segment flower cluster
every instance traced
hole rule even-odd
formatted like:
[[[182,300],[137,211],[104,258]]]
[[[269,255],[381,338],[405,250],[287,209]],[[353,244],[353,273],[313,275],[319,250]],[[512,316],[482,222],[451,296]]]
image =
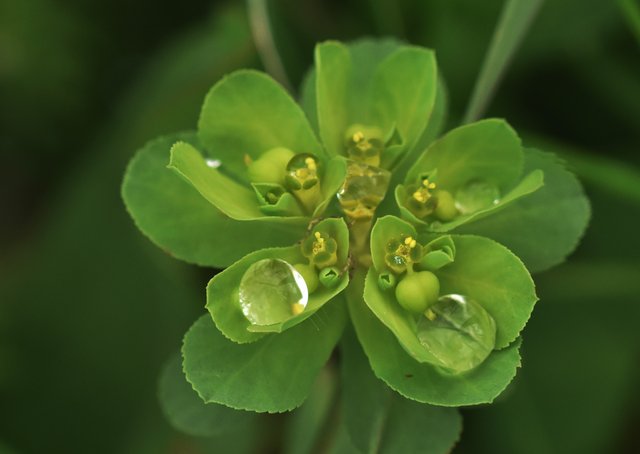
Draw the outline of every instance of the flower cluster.
[[[351,324],[375,374],[403,396],[426,403],[450,406],[490,402],[507,386],[519,364],[519,337],[538,299],[527,267],[536,272],[560,262],[573,249],[587,222],[564,222],[562,211],[583,200],[579,185],[552,155],[523,147],[516,132],[503,120],[488,119],[443,132],[447,98],[432,51],[391,41],[364,41],[349,45],[326,41],[315,48],[315,67],[306,80],[301,107],[277,83],[259,71],[239,70],[215,84],[204,101],[197,131],[160,139],[141,150],[130,165],[123,186],[124,199],[138,227],[160,246],[188,262],[225,268],[211,280],[207,288],[207,315],[197,321],[185,337],[182,353],[185,376],[204,400],[253,411],[285,411],[301,405],[319,371]]]

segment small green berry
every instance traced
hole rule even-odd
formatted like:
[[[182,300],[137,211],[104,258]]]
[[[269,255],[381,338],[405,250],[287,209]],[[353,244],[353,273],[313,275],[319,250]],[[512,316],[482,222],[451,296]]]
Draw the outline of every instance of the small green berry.
[[[248,173],[250,181],[257,183],[283,184],[286,173],[287,164],[294,155],[294,153],[286,148],[278,147],[269,150],[257,159],[248,165]]]
[[[434,194],[437,200],[437,204],[435,209],[435,213],[436,217],[442,221],[451,221],[458,215],[458,211],[455,205],[455,201],[451,193],[447,191],[443,190],[439,190]]]
[[[300,263],[293,266],[300,274],[304,279],[307,286],[308,292],[310,294],[314,292],[317,289],[319,282],[318,276],[315,267],[307,264]]]
[[[419,314],[424,312],[428,307],[436,302],[439,296],[440,286],[438,278],[432,273],[428,271],[421,271],[412,273],[407,275],[397,284],[395,292],[396,298],[399,304],[405,309],[413,313]]]

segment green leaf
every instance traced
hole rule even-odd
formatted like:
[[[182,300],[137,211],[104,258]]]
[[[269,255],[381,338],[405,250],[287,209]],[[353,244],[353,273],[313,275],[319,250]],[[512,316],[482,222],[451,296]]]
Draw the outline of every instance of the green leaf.
[[[157,245],[177,258],[201,265],[220,267],[227,266],[253,250],[265,247],[290,245],[293,238],[301,238],[306,231],[307,219],[293,218],[282,221],[267,219],[259,221],[236,221],[224,215],[194,190],[192,186],[166,167],[172,145],[178,141],[188,142],[194,146],[200,146],[194,134],[186,133],[160,138],[146,144],[129,163],[122,186],[122,195],[128,211],[139,229]],[[227,232],[244,240],[236,242],[228,240]]]
[[[388,147],[382,155],[382,167],[389,168],[395,163],[399,155],[412,148],[417,142],[429,121],[435,102],[437,90],[437,69],[434,52],[423,48],[403,46],[386,58],[378,67],[373,77],[372,88],[372,96],[373,124],[381,128],[386,134],[395,128],[401,139],[400,149],[393,152],[394,146]]]
[[[532,0],[526,1],[510,0],[505,3],[486,56],[465,115],[465,123],[469,123],[481,117],[495,90],[512,56],[524,37],[543,0]]]
[[[421,269],[432,271],[432,272],[452,263],[455,259],[456,248],[453,239],[449,234],[445,236],[441,236],[426,244],[423,251],[424,255],[420,262]]]
[[[456,248],[456,257],[453,263],[438,270],[436,274],[440,280],[441,294],[461,294],[477,301],[494,319],[497,325],[496,342],[496,349],[504,348],[516,339],[528,320],[537,299],[534,283],[525,267],[519,259],[505,247],[487,238],[468,235],[452,235]]]
[[[313,215],[314,219],[320,217],[335,198],[335,196],[345,181],[347,173],[347,163],[345,159],[341,157],[334,157],[328,161],[323,174],[321,177],[321,190],[323,198],[314,211]]]
[[[336,156],[344,155],[344,133],[350,125],[346,100],[350,89],[351,61],[348,49],[339,42],[330,41],[316,45],[315,51],[315,61],[316,73],[315,82],[317,113],[321,139],[329,155]]]
[[[440,283],[440,295],[456,294],[464,296],[478,303],[494,319],[497,328],[495,349],[505,348],[516,338],[527,322],[537,300],[533,282],[523,264],[509,251],[503,246],[487,238],[455,235],[450,237],[455,244],[456,255],[455,261],[434,271]],[[364,290],[364,299],[368,307],[387,328],[394,334],[398,341],[410,355],[418,361],[428,363],[449,369],[452,362],[445,362],[447,358],[425,346],[417,334],[416,321],[413,314],[403,309],[396,299],[395,293],[389,290],[384,291],[378,287],[378,273],[373,268],[367,273]],[[372,233],[372,246],[383,242],[381,235],[389,230],[387,225],[396,226],[402,221],[394,222],[392,217],[380,218]],[[398,237],[395,232],[385,238]]]
[[[311,316],[334,296],[344,289],[348,284],[349,279],[346,272],[336,287],[328,289],[320,285],[315,292],[309,295],[309,300],[307,306],[303,312],[279,323],[263,326],[253,325],[244,315],[239,301],[238,288],[243,275],[251,265],[262,259],[277,258],[285,261],[292,265],[307,262],[300,252],[299,245],[287,248],[265,249],[251,253],[212,278],[207,287],[207,302],[206,307],[209,311],[219,330],[229,339],[238,343],[245,343],[257,341],[267,333],[279,333],[302,322]]]
[[[336,425],[335,416],[339,394],[337,372],[330,361],[327,366],[321,370],[307,399],[301,407],[293,411],[287,419],[283,443],[284,447],[283,454],[301,454],[306,453],[311,454],[318,451],[317,446],[326,446],[332,442],[331,437],[325,432]]]
[[[277,335],[272,335],[251,344],[237,344],[225,338],[217,329],[208,315],[201,317],[186,334],[182,350],[183,366],[187,379],[205,402],[215,402],[235,408],[263,412],[279,412],[288,411],[301,405],[309,392],[317,374],[328,359],[343,330],[346,315],[343,306],[336,301],[327,305],[307,321]]]
[[[392,391],[375,377],[352,329],[348,329],[340,345],[342,355],[343,409],[345,421],[352,442],[363,453],[421,453],[430,454],[450,452],[460,435],[462,427],[462,420],[456,409],[437,407],[419,403],[403,398]]]
[[[278,184],[266,183],[252,183],[255,194],[259,201],[261,212],[267,215],[278,216],[303,216],[302,210],[294,195],[287,192],[285,188]],[[275,203],[268,199],[268,194],[275,194],[279,197]]]
[[[428,146],[441,135],[446,123],[448,111],[448,96],[446,86],[441,75],[437,82],[437,90],[432,112],[425,128],[421,136],[414,147],[408,151],[400,160],[394,168],[391,187],[394,187],[400,183],[410,168],[420,157]]]
[[[520,139],[512,128],[503,120],[488,119],[454,129],[432,144],[409,171],[405,183],[418,183],[423,174],[432,172],[437,169],[437,175],[435,181],[440,189],[448,190],[452,193],[472,180],[480,179],[496,186],[503,194],[513,186],[522,172],[524,158]]]
[[[235,72],[218,82],[207,95],[203,105],[198,125],[198,136],[211,156],[220,159],[226,172],[240,181],[248,183],[244,155],[256,160],[262,153],[276,147],[285,147],[296,153],[311,153],[323,158],[323,151],[301,109],[283,88],[265,74],[251,70],[241,70]]]
[[[371,121],[370,112],[372,75],[379,63],[401,46],[401,42],[391,38],[384,39],[362,39],[351,42],[346,45],[351,58],[349,88],[346,92],[346,98],[336,101],[344,105],[348,113],[347,117],[351,123],[367,123]],[[302,97],[301,104],[314,130],[319,131],[318,121],[317,94],[317,74],[316,67],[311,67],[308,72],[303,82],[301,91]],[[335,54],[340,54],[336,49]],[[333,41],[327,44],[333,45]]]
[[[394,335],[396,339],[402,346],[416,361],[444,367],[445,365],[440,359],[422,345],[417,336],[415,326],[415,322],[411,313],[403,309],[396,300],[393,290],[382,291],[377,284],[377,272],[371,267],[366,276],[363,298],[369,308],[376,316]]]
[[[255,415],[251,413],[235,410],[225,406],[211,403],[205,404],[187,381],[182,371],[182,362],[180,354],[176,354],[166,363],[160,378],[158,394],[163,412],[171,424],[177,429],[189,435],[201,437],[211,437],[235,430],[239,426],[246,426],[254,423]]]
[[[464,374],[458,375],[441,374],[433,365],[416,362],[400,345],[394,336],[375,316],[368,308],[362,299],[364,275],[357,275],[352,280],[352,284],[347,291],[349,311],[360,342],[375,374],[392,388],[407,398],[434,405],[449,406],[472,405],[491,402],[502,392],[515,376],[516,368],[520,366],[520,357],[518,353],[519,341],[502,350],[495,351],[478,367]]]
[[[257,199],[254,192],[247,187],[237,183],[224,175],[216,169],[208,166],[204,158],[196,148],[185,142],[178,142],[171,147],[169,167],[188,182],[209,202],[229,217],[240,220],[254,219],[265,215],[259,210]]]
[[[492,215],[496,212],[505,208],[511,203],[540,189],[544,183],[544,173],[540,170],[534,170],[519,182],[517,186],[508,192],[505,196],[500,198],[497,202],[486,208],[467,214],[459,214],[456,218],[451,221],[445,222],[436,221],[428,223],[414,215],[406,206],[406,202],[409,196],[407,189],[404,185],[397,185],[395,192],[395,198],[400,210],[402,218],[416,225],[419,230],[438,232],[448,232],[461,226]]]
[[[590,216],[590,207],[579,182],[573,174],[565,169],[563,163],[555,155],[527,148],[525,155],[525,172],[536,168],[543,169],[545,176],[545,184],[539,191],[515,202],[501,211],[467,226],[462,226],[458,231],[462,233],[473,233],[491,238],[505,245],[521,258],[531,272],[538,272],[549,268],[560,263],[575,249],[587,226]]]
[[[268,325],[253,325],[243,314],[239,299],[239,285],[242,278],[249,267],[260,260],[273,258],[283,260],[292,265],[307,264],[308,260],[302,255],[300,245],[286,248],[263,249],[247,255],[212,278],[207,287],[207,302],[206,307],[209,311],[218,328],[226,337],[235,342],[242,343],[253,342],[263,337],[267,333],[279,333],[292,327],[304,321],[311,316],[348,285],[349,279],[348,273],[344,272],[336,286],[329,288],[319,285],[315,291],[311,293],[306,307],[303,312],[279,323]],[[342,219],[331,218],[318,223],[313,231],[327,232],[338,242],[338,262],[336,266],[340,269],[346,268],[349,245],[349,237],[347,227]]]

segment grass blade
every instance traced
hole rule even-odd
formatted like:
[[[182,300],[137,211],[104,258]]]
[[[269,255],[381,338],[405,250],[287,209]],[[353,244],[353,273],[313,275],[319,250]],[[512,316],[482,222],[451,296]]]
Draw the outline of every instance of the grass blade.
[[[506,69],[511,58],[518,47],[542,3],[542,0],[507,0],[504,6],[487,53],[464,118],[464,123],[473,122],[482,116],[500,80]]]

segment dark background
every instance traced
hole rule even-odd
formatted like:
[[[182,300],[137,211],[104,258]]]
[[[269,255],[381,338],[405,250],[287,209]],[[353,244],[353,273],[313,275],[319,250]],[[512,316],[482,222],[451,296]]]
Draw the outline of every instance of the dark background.
[[[240,67],[262,67],[251,37],[243,2],[184,0],[176,3],[75,0],[0,0],[0,303],[0,451],[123,453],[231,452],[245,450],[231,439],[202,442],[175,432],[165,421],[156,400],[157,378],[164,361],[178,349],[183,333],[204,308],[204,284],[213,271],[183,265],[160,252],[135,229],[120,200],[119,187],[126,163],[138,147],[157,135],[194,127],[205,91],[222,75]],[[513,61],[486,115],[507,118],[528,144],[560,153],[581,177],[592,203],[593,221],[580,247],[566,264],[536,277],[541,300],[524,334],[523,369],[505,394],[493,406],[463,410],[465,431],[455,453],[585,453],[640,452],[637,429],[640,418],[640,222],[640,43],[618,2],[609,0],[547,0]],[[276,39],[290,79],[297,87],[311,62],[314,42],[329,38],[348,40],[363,36],[396,36],[434,49],[450,92],[452,126],[461,119],[503,2],[495,0],[386,0],[312,1],[278,0],[270,3]],[[283,417],[264,420],[279,430]]]

